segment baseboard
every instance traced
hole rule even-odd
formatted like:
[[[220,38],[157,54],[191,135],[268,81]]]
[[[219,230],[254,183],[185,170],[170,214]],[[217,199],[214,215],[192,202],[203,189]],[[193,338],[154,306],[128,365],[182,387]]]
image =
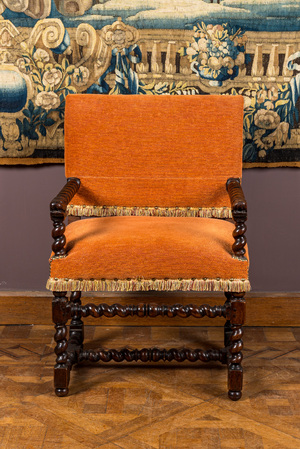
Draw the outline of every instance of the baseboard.
[[[300,293],[251,293],[246,294],[247,303],[246,326],[289,326],[296,327],[300,326]],[[52,293],[44,292],[0,292],[0,325],[27,324],[52,325],[51,310]],[[173,304],[178,303],[185,304],[201,304],[205,303],[210,305],[223,304],[223,295],[219,293],[170,293],[148,292],[142,295],[135,293],[131,294],[117,293],[90,294],[83,300],[83,304],[90,303],[104,303],[136,304],[141,302]],[[224,319],[220,318],[210,319],[206,317],[202,319],[191,318],[185,319],[177,317],[169,319],[160,317],[156,318],[139,318],[135,316],[124,319],[117,317],[96,319],[89,317],[85,319],[85,323],[90,325],[115,326],[149,326],[153,325],[162,326],[220,326],[224,324]]]

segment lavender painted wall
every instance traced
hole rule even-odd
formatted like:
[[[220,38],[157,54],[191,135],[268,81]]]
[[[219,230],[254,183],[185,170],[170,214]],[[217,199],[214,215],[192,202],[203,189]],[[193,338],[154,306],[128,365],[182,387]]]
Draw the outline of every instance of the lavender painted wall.
[[[1,209],[0,230],[0,290],[44,290],[49,271],[48,260],[51,244],[51,223],[49,217],[49,203],[65,182],[63,166],[53,165],[52,166],[14,167],[0,167],[0,205]],[[249,214],[248,227],[248,237],[251,261],[250,280],[254,291],[300,291],[300,240],[299,236],[300,210],[300,169],[284,168],[281,169],[253,169],[244,171],[243,186],[248,203]]]

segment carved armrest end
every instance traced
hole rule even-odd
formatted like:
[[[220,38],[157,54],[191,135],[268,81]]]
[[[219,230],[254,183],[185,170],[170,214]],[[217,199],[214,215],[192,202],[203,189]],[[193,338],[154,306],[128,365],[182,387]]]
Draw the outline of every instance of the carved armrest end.
[[[226,186],[230,199],[233,213],[239,212],[243,212],[242,211],[247,213],[247,204],[242,188],[239,178],[229,178],[227,181]]]
[[[77,178],[68,178],[67,182],[55,198],[51,201],[50,205],[50,209],[51,213],[57,211],[61,211],[65,212],[68,204],[75,195],[79,189],[80,185],[80,180]]]

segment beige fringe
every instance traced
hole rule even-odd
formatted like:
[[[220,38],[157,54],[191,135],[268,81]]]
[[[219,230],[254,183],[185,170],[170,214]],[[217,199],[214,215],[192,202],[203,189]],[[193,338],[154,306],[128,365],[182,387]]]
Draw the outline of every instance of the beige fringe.
[[[248,259],[244,256],[238,256],[232,255],[232,258],[240,261],[248,261]]]
[[[159,291],[222,291],[243,292],[250,291],[250,284],[248,280],[244,279],[184,279],[129,279],[121,280],[117,279],[111,280],[107,279],[95,280],[69,279],[65,279],[49,278],[47,284],[46,289],[54,291],[107,291],[111,292],[146,291],[154,290]]]
[[[52,260],[63,259],[67,257],[67,254],[63,254],[65,255],[53,256],[51,257],[49,261],[50,261],[50,265],[52,261]]]
[[[215,207],[207,208],[181,207],[171,207],[167,208],[157,207],[130,207],[108,206],[97,206],[75,205],[67,205],[67,214],[74,216],[95,216],[99,217],[118,216],[149,216],[172,217],[192,217],[215,218],[232,218],[232,213],[231,208],[227,207],[213,208]]]

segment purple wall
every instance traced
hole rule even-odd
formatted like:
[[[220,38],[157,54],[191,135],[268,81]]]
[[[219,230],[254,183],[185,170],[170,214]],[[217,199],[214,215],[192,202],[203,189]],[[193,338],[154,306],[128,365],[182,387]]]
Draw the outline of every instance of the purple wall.
[[[50,165],[52,166],[14,167],[0,166],[0,203],[1,209],[0,232],[0,290],[44,290],[49,271],[48,260],[52,240],[50,236],[51,226],[49,215],[49,202],[58,192],[65,182],[63,165]],[[253,291],[300,291],[300,237],[300,169],[284,168],[281,169],[255,169],[245,170],[243,176],[243,187],[248,202],[249,216],[247,232],[251,259],[250,278]]]

